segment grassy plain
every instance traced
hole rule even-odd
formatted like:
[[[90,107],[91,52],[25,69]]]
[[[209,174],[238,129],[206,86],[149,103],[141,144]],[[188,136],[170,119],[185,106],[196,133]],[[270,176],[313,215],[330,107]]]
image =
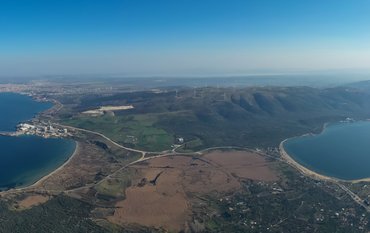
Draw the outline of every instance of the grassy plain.
[[[170,149],[174,140],[173,136],[168,133],[163,129],[156,127],[155,124],[159,119],[159,114],[148,114],[144,115],[114,116],[107,116],[107,115],[95,117],[83,116],[63,120],[61,123],[98,132],[103,134],[115,141],[124,145],[136,148],[152,151],[161,151]]]

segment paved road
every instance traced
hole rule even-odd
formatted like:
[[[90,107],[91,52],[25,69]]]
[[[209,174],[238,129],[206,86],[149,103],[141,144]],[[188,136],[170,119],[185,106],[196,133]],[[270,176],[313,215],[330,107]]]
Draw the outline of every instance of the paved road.
[[[114,141],[101,133],[81,128],[75,127],[54,123],[56,125],[60,127],[89,133],[97,135],[105,139],[113,144],[118,147],[130,151],[140,153],[142,154],[141,158],[130,163],[120,168],[111,174],[107,176],[101,180],[97,183],[88,185],[81,187],[65,191],[66,192],[70,192],[74,191],[91,186],[99,184],[105,180],[113,176],[120,171],[128,167],[133,165],[147,160],[154,159],[167,156],[180,155],[192,155],[196,154],[201,155],[207,151],[219,149],[237,149],[250,150],[252,149],[242,147],[234,146],[228,146],[212,147],[208,148],[195,152],[187,153],[183,152],[176,152],[176,150],[182,146],[175,147],[174,149],[160,152],[152,152],[130,148],[122,145]],[[338,182],[334,182],[341,188],[357,203],[363,207],[370,213],[370,207],[364,204],[363,200],[358,196],[342,184]],[[264,153],[259,154],[270,157],[281,161],[286,162],[286,161],[276,157],[270,156]],[[158,155],[147,157],[145,155],[149,153],[154,154],[158,154]]]
[[[350,190],[344,185],[339,183],[336,184],[341,188],[356,202],[363,207],[369,212],[370,212],[370,207],[364,204],[364,201],[357,195]]]
[[[81,128],[74,127],[60,124],[56,123],[53,123],[56,125],[60,127],[74,130],[79,131],[85,132],[97,135],[105,139],[113,144],[118,147],[129,151],[136,152],[140,153],[144,155],[148,153],[159,153],[157,152],[151,152],[135,149],[123,146],[120,144],[114,141],[103,134],[98,132],[93,131]]]

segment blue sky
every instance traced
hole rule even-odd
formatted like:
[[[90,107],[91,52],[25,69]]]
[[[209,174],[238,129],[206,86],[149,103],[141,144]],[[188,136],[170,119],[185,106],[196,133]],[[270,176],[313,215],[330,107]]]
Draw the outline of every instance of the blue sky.
[[[86,74],[116,74],[145,76],[158,75],[228,75],[266,73],[285,73],[339,70],[370,71],[370,0],[181,0],[43,0],[0,0],[0,75]]]

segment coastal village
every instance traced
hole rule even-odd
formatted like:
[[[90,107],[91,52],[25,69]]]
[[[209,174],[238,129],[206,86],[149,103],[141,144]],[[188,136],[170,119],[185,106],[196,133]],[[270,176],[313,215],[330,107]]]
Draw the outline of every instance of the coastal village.
[[[16,136],[17,135],[33,135],[40,136],[46,138],[59,138],[72,136],[72,135],[68,130],[68,129],[55,126],[49,123],[41,122],[37,124],[29,123],[22,123],[17,126]]]

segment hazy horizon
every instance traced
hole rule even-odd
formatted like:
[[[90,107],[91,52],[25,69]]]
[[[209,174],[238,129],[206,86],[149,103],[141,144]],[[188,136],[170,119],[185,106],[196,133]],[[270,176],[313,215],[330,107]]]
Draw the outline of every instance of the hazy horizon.
[[[142,0],[136,1],[104,1],[70,0],[55,2],[40,0],[38,1],[2,1],[0,11],[0,51],[0,76],[25,76],[85,74],[91,75],[106,74],[117,74],[127,76],[214,76],[280,74],[300,74],[336,72],[370,74],[370,13],[370,2],[365,0],[294,1],[290,0],[278,1],[269,0],[255,1],[232,0],[174,1],[167,0],[149,1]]]

